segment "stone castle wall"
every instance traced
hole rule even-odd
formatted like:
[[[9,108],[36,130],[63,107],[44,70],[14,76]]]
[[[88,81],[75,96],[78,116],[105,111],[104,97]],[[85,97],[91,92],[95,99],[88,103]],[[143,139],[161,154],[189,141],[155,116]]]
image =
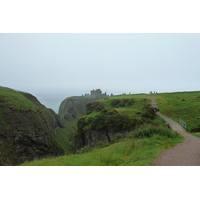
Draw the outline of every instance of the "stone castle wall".
[[[85,97],[93,98],[94,99],[98,99],[106,97],[110,96],[108,95],[107,95],[105,91],[105,93],[101,93],[103,92],[99,89],[93,90],[95,89],[93,89],[90,94],[85,94]]]

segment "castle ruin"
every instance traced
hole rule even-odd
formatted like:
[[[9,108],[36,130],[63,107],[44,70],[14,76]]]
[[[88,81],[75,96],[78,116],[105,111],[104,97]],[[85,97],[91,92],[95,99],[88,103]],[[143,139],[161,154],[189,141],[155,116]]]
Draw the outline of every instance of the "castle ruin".
[[[103,92],[99,89],[93,90],[95,89],[93,89],[90,94],[85,94],[85,98],[86,97],[94,99],[99,99],[109,97],[109,95],[107,95],[105,91],[105,93],[101,93]]]

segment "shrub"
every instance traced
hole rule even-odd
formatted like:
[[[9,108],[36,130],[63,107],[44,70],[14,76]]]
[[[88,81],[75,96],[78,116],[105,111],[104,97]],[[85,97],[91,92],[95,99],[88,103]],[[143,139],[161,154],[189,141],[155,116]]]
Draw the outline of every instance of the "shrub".
[[[113,99],[111,102],[111,106],[114,107],[118,107],[119,102],[120,104],[120,99]]]
[[[116,106],[120,107],[124,107],[125,105],[125,103],[123,102],[121,102]]]
[[[160,135],[170,138],[174,138],[179,136],[179,134],[178,133],[174,131],[169,129],[170,128],[162,127],[154,126],[147,124],[145,125],[144,125],[131,133],[131,136],[134,138],[147,138],[151,137],[156,134],[159,135]]]
[[[135,102],[135,100],[133,99],[128,99],[126,103],[127,106],[130,106],[134,104]]]
[[[99,148],[103,148],[109,146],[111,144],[107,141],[101,141],[97,143],[96,147]]]
[[[123,137],[122,133],[117,133],[116,136],[116,140],[118,141],[123,138]]]
[[[98,114],[93,117],[88,117],[90,118],[84,117],[83,117],[79,119],[77,125],[79,134],[83,134],[86,130],[90,129],[95,130],[102,130],[106,131],[106,133],[110,132],[114,132],[129,131],[134,129],[137,125],[141,123],[141,121],[136,119],[131,119],[128,115],[124,115],[119,113],[114,109],[104,109]]]
[[[102,102],[96,101],[95,102],[91,102],[86,104],[86,110],[87,114],[89,114],[93,112],[93,111],[97,111],[98,112],[104,109],[104,104],[103,106]]]
[[[135,100],[130,98],[131,99],[126,98],[128,99],[124,98],[126,99],[113,99],[111,102],[111,107],[115,108],[129,106],[133,105],[135,102]]]
[[[195,128],[191,129],[192,134],[193,133],[198,132],[200,132],[200,124],[197,124],[199,125]]]
[[[89,146],[84,146],[84,147],[80,149],[77,153],[81,154],[82,153],[87,153],[92,151],[92,148],[88,147]]]
[[[142,114],[141,112],[142,117],[151,119],[152,120],[155,118],[156,114],[159,110],[158,108],[153,107],[149,104],[147,102],[145,98],[143,101],[144,102],[144,106],[142,108]]]

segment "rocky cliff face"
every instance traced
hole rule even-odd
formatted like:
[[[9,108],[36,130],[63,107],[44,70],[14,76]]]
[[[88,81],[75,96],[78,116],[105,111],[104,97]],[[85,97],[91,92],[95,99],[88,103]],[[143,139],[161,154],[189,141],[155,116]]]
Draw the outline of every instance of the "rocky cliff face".
[[[61,126],[59,119],[53,111],[48,109],[44,106],[32,95],[27,93],[17,92],[13,90],[6,88],[0,87],[0,165],[18,165],[26,161],[50,156],[54,156],[61,155],[63,152],[61,148],[57,144],[55,136],[55,130],[57,126]]]
[[[93,99],[80,97],[69,97],[62,101],[60,106],[59,109],[59,115],[61,115],[63,119],[67,121],[71,121],[75,119],[77,119],[81,116],[86,114],[86,104],[89,102],[93,101]]]
[[[80,135],[76,135],[75,138],[75,148],[76,152],[85,146],[90,147],[90,148],[94,147],[100,142],[104,142],[109,141],[107,142],[116,141],[118,132],[108,132],[108,133],[104,130],[89,130],[84,133],[85,134]],[[128,135],[128,132],[121,132],[120,134],[122,139]]]
[[[87,94],[84,96],[79,96],[69,97],[63,100],[60,105],[59,110],[59,114],[61,117],[61,121],[65,126],[62,133],[58,132],[57,137],[58,138],[62,138],[62,142],[63,148],[67,149],[67,144],[71,143],[73,147],[73,153],[75,148],[74,144],[75,140],[74,135],[78,134],[77,133],[77,126],[76,121],[78,121],[78,119],[84,115],[86,115],[86,104],[101,98],[106,98],[109,96],[104,93],[102,94],[100,90],[95,90],[97,91],[92,90],[94,91],[91,91],[91,95]],[[81,147],[83,147],[82,146],[84,142],[82,139],[77,137],[77,140]]]

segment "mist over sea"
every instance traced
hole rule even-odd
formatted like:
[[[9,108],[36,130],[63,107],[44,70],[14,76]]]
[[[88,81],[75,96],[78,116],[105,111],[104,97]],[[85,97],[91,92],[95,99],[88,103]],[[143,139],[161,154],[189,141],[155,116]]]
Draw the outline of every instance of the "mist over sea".
[[[56,113],[58,113],[59,107],[62,101],[68,97],[72,96],[70,95],[72,94],[55,93],[57,94],[48,93],[44,94],[35,94],[36,97],[45,107],[53,109]]]
[[[82,96],[83,93],[83,95],[86,93],[90,93],[90,90],[80,90],[82,89],[72,90],[68,89],[67,91],[63,89],[57,89],[57,91],[55,90],[54,89],[53,93],[51,89],[41,90],[43,89],[39,90],[33,89],[35,90],[29,91],[29,92],[35,96],[40,102],[42,104],[46,107],[49,108],[53,109],[56,113],[58,113],[59,107],[62,101],[67,98],[69,97],[76,96]]]

